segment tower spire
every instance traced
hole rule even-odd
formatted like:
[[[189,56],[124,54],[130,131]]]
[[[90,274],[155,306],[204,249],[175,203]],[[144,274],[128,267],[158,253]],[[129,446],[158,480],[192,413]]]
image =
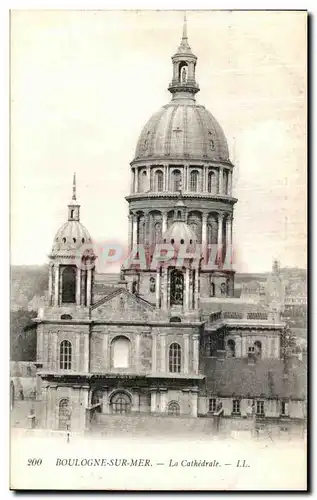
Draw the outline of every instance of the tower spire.
[[[69,204],[68,205],[68,220],[71,221],[79,221],[80,219],[80,206],[77,200],[76,189],[76,175],[75,171],[73,175],[72,194],[72,198]]]
[[[75,201],[76,201],[76,174],[74,171],[73,178],[73,189],[72,200]]]
[[[183,33],[182,40],[187,40],[188,36],[187,38],[187,22],[186,13],[185,11],[184,16],[183,29]]]
[[[193,53],[190,46],[189,47],[187,32],[187,22],[186,11],[184,15],[182,36],[181,41],[176,53],[172,56],[173,68],[173,78],[168,89],[173,95],[173,99],[185,98],[195,100],[194,95],[199,91],[199,87],[195,79],[195,73],[197,58]]]

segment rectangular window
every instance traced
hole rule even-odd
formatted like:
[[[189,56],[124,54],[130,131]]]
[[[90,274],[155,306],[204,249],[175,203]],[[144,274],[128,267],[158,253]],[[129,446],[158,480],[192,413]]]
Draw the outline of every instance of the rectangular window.
[[[216,410],[216,400],[215,398],[211,398],[210,400],[209,398],[209,412],[213,412],[213,414]]]
[[[284,401],[282,401],[281,404],[281,416],[288,416],[288,402]]]
[[[233,406],[232,413],[235,414],[240,414],[240,400],[233,400]]]
[[[257,401],[256,404],[256,414],[260,416],[264,416],[265,415],[264,410],[264,401]]]

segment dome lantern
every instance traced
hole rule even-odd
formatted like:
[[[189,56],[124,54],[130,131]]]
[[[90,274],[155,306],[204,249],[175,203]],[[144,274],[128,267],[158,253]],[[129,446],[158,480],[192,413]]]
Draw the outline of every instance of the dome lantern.
[[[181,42],[176,53],[172,56],[173,68],[173,78],[168,89],[173,94],[173,100],[184,98],[195,100],[194,95],[200,90],[195,78],[195,73],[197,58],[193,53],[190,46],[189,46],[187,34],[187,26],[186,13],[184,16],[183,33]]]

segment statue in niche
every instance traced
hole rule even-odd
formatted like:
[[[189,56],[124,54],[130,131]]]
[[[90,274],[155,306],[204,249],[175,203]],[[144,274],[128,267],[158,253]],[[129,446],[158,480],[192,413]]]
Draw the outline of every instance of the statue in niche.
[[[187,67],[184,66],[182,69],[181,74],[181,81],[182,83],[186,83],[187,79]]]

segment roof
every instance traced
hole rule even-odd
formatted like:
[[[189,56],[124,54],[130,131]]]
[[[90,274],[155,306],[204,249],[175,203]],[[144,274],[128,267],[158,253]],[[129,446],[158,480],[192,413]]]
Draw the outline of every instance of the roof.
[[[194,100],[182,98],[184,99],[176,99],[164,106],[151,117],[143,128],[138,141],[135,156],[135,160],[146,159],[152,159],[162,158],[165,162],[167,158],[181,158],[222,161],[229,161],[229,152],[226,138],[222,129],[211,113],[204,106],[198,105]]]
[[[52,250],[53,255],[57,254],[66,253],[76,254],[80,250],[84,251],[86,249],[85,245],[91,245],[92,241],[89,232],[81,222],[76,220],[69,220],[61,226],[61,228],[57,232],[54,239]]]
[[[204,358],[202,370],[206,377],[206,385],[208,393],[223,396],[257,397],[276,398],[305,399],[306,395],[306,369],[304,364],[300,361],[292,358],[284,367],[284,360],[275,359],[257,360],[254,364],[250,364],[247,358],[242,359],[232,358],[222,359]]]

